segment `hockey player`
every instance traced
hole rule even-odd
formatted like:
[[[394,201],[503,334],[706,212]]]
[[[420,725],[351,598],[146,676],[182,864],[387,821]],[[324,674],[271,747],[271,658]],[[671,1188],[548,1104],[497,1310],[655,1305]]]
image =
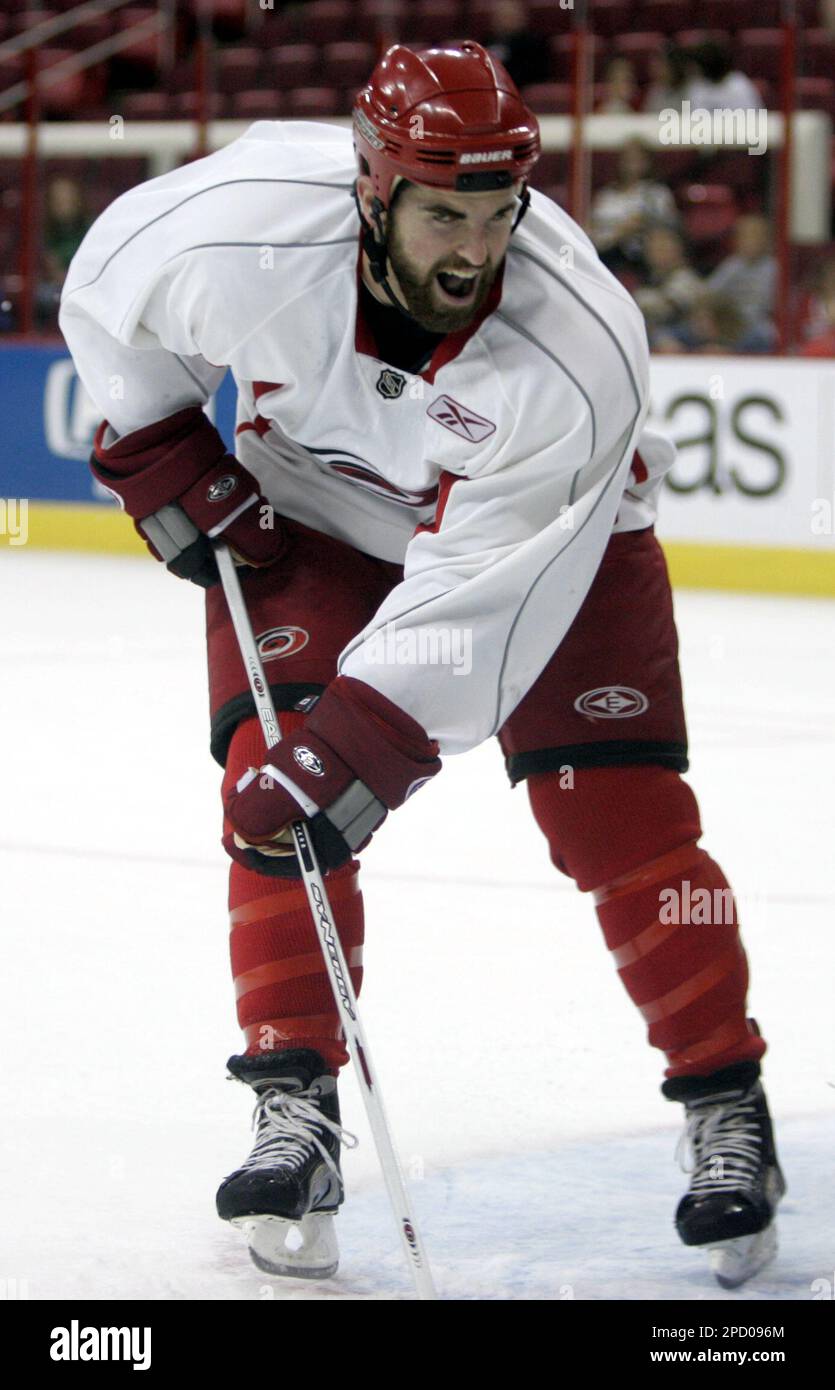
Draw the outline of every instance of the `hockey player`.
[[[526,185],[540,151],[538,126],[504,70],[475,42],[416,53],[397,45],[381,60],[356,102],[353,133],[312,123],[258,122],[229,147],[121,196],[92,227],[69,270],[60,320],[82,380],[103,414],[91,465],[173,573],[206,585],[213,756],[223,765],[224,844],[230,856],[231,961],[245,1049],[227,1065],[255,1093],[256,1146],[218,1190],[219,1215],[247,1228],[254,1260],[273,1272],[323,1275],[337,1267],[331,1217],[343,1199],[337,1076],[347,1057],[288,835],[293,819],[309,820],[356,989],[361,981],[363,914],[356,859],[390,812],[441,770],[441,758],[499,736],[511,784],[523,781],[555,866],[592,897],[616,969],[667,1062],[663,1094],[684,1104],[695,1168],[675,1220],[684,1243],[708,1246],[719,1278],[737,1284],[774,1251],[774,1212],[783,1188],[759,1068],[766,1044],[746,1012],[747,966],[726,877],[704,848],[696,798],[685,781],[687,746],[669,581],[652,523],[673,446],[646,424],[649,390],[646,337],[636,304],[602,266],[585,234],[558,206]],[[284,736],[267,756],[213,561],[214,537],[232,547]],[[203,411],[227,368],[240,392],[234,458]],[[469,640],[469,674],[427,655],[459,634]],[[722,919],[665,909],[684,902],[723,903]],[[416,659],[400,659],[406,638]]]

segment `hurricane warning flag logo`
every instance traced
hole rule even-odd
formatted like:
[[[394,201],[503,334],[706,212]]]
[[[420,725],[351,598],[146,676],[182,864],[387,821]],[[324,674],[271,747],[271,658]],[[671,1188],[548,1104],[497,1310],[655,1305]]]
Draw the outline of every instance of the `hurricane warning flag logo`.
[[[490,436],[496,429],[495,424],[462,405],[447,395],[442,395],[428,407],[427,414],[446,428],[471,442],[478,443]]]
[[[304,629],[294,626],[283,626],[273,628],[257,636],[256,641],[258,649],[262,662],[295,654],[307,645],[309,638],[309,633]]]

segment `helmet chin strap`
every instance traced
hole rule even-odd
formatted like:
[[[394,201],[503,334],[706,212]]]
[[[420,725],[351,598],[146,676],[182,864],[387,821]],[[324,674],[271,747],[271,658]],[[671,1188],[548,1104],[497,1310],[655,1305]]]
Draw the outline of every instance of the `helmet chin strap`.
[[[394,308],[413,325],[421,326],[395,295],[388,278],[388,243],[387,233],[382,221],[382,213],[387,210],[376,194],[372,203],[373,228],[366,220],[363,214],[355,180],[352,190],[362,229],[361,234],[362,247],[368,259],[371,274],[376,284],[380,285]],[[530,206],[530,192],[526,182],[519,194],[520,205],[511,229],[511,236],[518,227]]]
[[[417,320],[412,316],[396,296],[388,278],[388,259],[387,234],[382,221],[382,214],[386,209],[379,198],[375,196],[372,205],[372,214],[376,230],[367,222],[363,214],[355,182],[353,186],[353,194],[362,227],[361,237],[362,247],[368,259],[371,274],[376,284],[380,285],[393,306],[411,325],[420,327]]]

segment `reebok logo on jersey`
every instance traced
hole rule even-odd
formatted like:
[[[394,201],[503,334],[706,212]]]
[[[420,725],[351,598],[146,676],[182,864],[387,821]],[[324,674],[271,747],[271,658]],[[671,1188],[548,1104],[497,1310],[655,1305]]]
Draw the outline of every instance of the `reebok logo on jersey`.
[[[292,655],[304,648],[309,640],[309,633],[304,629],[294,626],[280,626],[266,631],[256,637],[256,641],[259,653],[263,662]]]
[[[649,699],[641,692],[630,687],[613,686],[593,689],[582,694],[574,702],[574,708],[580,713],[589,717],[614,719],[633,717],[642,713],[649,707]]]
[[[451,396],[443,395],[431,403],[427,411],[428,415],[446,428],[471,442],[478,443],[490,436],[496,429],[495,424],[458,403]]]

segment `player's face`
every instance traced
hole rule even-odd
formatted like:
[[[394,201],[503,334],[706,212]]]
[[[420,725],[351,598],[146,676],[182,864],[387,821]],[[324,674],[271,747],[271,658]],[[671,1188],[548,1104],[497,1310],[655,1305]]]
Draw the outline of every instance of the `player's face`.
[[[413,317],[430,332],[449,333],[467,327],[482,308],[505,256],[518,203],[515,189],[463,194],[415,184],[405,189],[397,200],[390,221],[388,242],[392,284]]]

